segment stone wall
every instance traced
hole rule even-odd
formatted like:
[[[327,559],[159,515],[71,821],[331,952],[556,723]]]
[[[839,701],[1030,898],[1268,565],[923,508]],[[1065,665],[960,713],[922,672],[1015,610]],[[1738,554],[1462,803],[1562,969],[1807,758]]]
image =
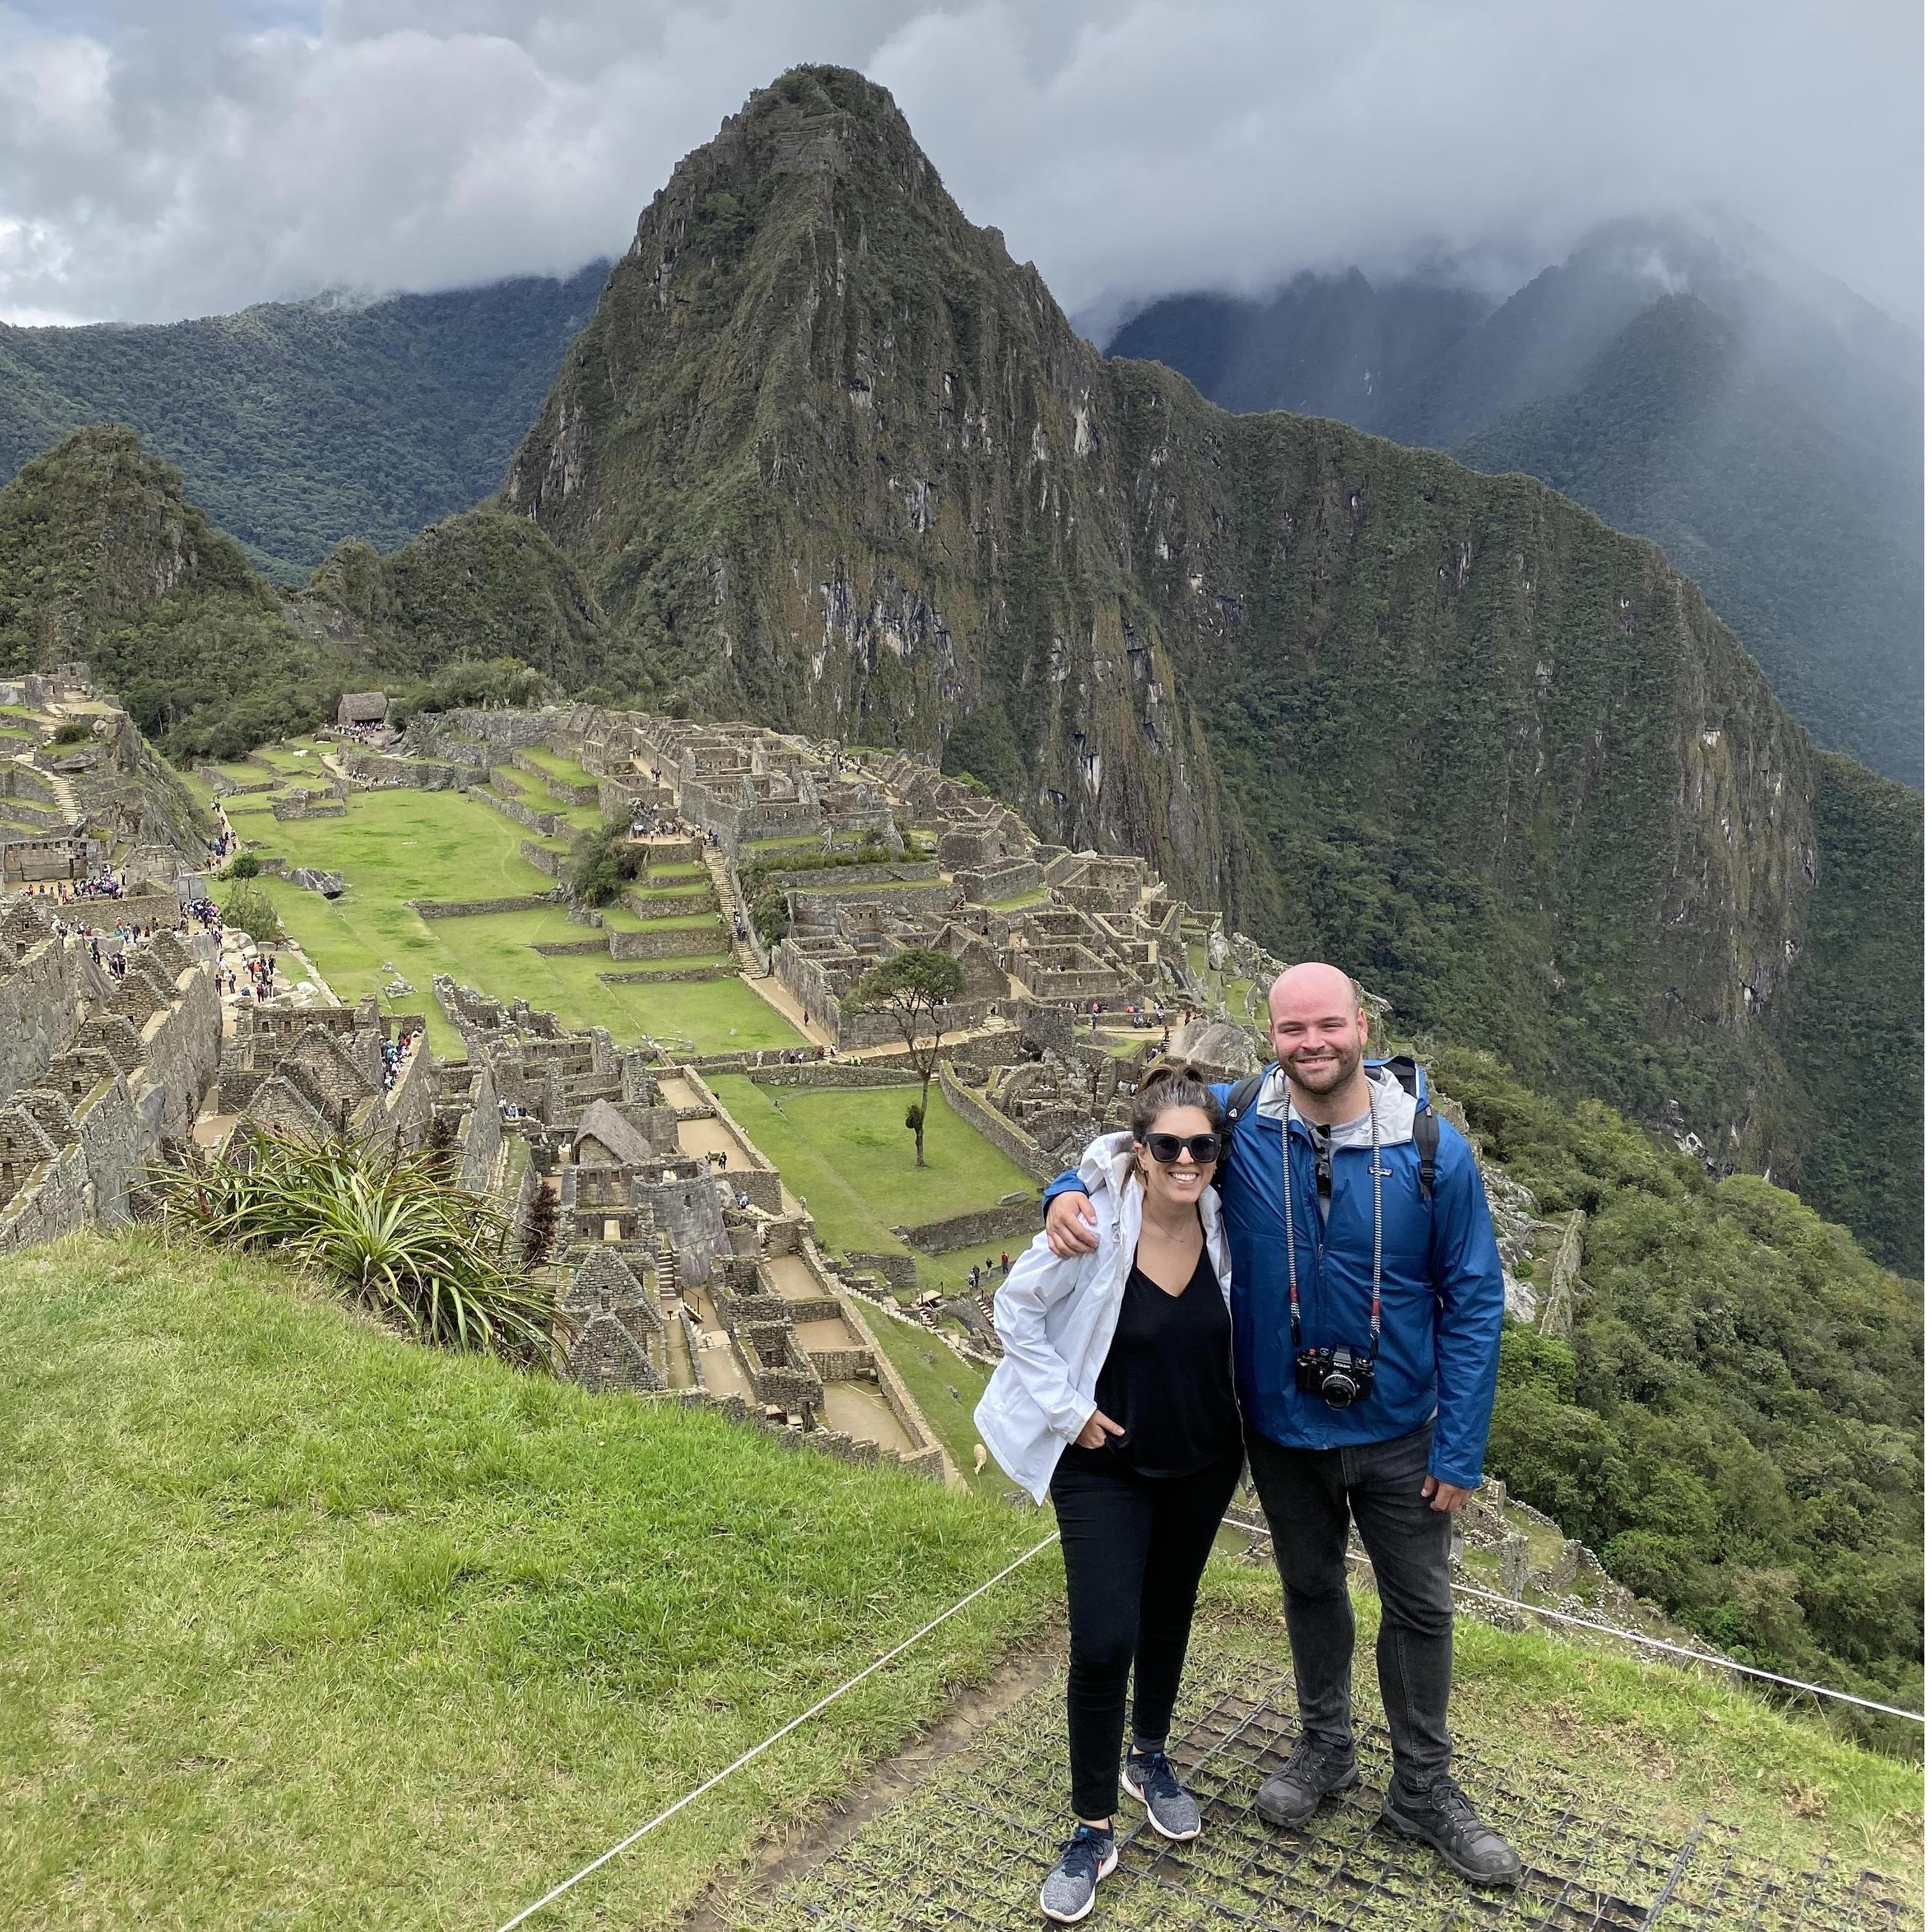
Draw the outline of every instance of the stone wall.
[[[404,902],[424,920],[544,910],[554,903],[548,895],[526,894],[491,899],[461,902],[440,902],[425,900],[410,900]]]
[[[538,812],[522,802],[522,798],[497,790],[494,777],[490,785],[464,787],[465,795],[490,806],[524,827],[546,838],[557,836],[560,823],[554,814]]]
[[[1010,898],[1042,888],[1046,877],[1040,866],[1032,859],[1014,859],[955,872],[955,884],[964,890],[970,901],[983,904]]]
[[[198,967],[181,972],[172,984],[176,1003],[150,1019],[142,1034],[141,1092],[160,1095],[159,1132],[171,1138],[186,1139],[204,1096],[215,1081],[220,1065],[223,1022],[221,1001],[210,973]]]
[[[830,924],[836,909],[841,905],[874,904],[903,915],[947,914],[953,907],[956,889],[949,883],[938,882],[897,887],[883,884],[844,886],[828,884],[809,888],[794,887],[786,894],[793,918],[808,924]]]
[[[476,1192],[488,1192],[494,1182],[503,1142],[502,1123],[492,1074],[487,1064],[480,1064],[470,1098],[458,1174],[459,1184]]]
[[[716,895],[709,880],[648,891],[627,886],[620,895],[622,904],[641,919],[649,920],[682,916],[716,910]]]
[[[854,1270],[873,1272],[895,1290],[910,1290],[917,1285],[916,1265],[911,1256],[899,1252],[879,1253],[848,1252],[845,1258]]]
[[[1044,1182],[1060,1171],[1058,1166],[1048,1156],[1035,1141],[958,1082],[949,1066],[941,1062],[938,1084],[943,1096],[952,1109],[1034,1178]]]
[[[601,982],[610,985],[628,985],[706,981],[727,979],[736,976],[736,965],[728,961],[713,964],[691,966],[658,970],[640,970],[633,972],[598,973],[596,976]],[[540,951],[546,950],[540,946],[532,950]],[[602,944],[596,950],[605,950]]]
[[[561,878],[567,855],[552,848],[529,840],[520,841],[520,855],[538,870],[554,878]]]
[[[679,957],[724,950],[728,944],[722,926],[651,930],[611,930],[609,934],[609,950],[612,958],[620,961]]]
[[[747,1070],[750,1078],[760,1087],[781,1088],[836,1088],[902,1086],[908,1083],[908,1070],[902,1065],[885,1066],[876,1062],[852,1063],[812,1061],[796,1065],[752,1066]]]
[[[905,1228],[903,1234],[909,1245],[926,1253],[940,1253],[970,1246],[1010,1252],[1016,1243],[1024,1246],[1041,1231],[1042,1209],[1040,1196],[1030,1193],[1024,1199],[973,1210]]]
[[[487,782],[488,770],[484,766],[462,762],[448,762],[395,755],[349,747],[341,753],[342,767],[348,775],[374,784],[435,790],[478,787]]]
[[[550,706],[538,711],[463,708],[440,712],[419,712],[411,718],[404,732],[404,741],[411,751],[428,757],[461,757],[466,754],[468,746],[478,743],[507,757],[512,751],[545,744],[557,726],[560,714]]]

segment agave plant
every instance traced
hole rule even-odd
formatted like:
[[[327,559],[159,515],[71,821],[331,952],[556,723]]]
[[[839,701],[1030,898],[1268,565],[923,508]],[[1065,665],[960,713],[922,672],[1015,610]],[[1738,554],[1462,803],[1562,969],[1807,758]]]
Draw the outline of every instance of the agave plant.
[[[253,1132],[224,1160],[187,1159],[154,1171],[151,1197],[162,1219],[219,1245],[285,1252],[371,1311],[426,1342],[484,1350],[520,1361],[554,1360],[556,1348],[556,1312],[550,1294],[518,1267],[508,1220],[490,1200],[453,1184],[434,1152],[409,1153],[335,1138],[316,1144]]]

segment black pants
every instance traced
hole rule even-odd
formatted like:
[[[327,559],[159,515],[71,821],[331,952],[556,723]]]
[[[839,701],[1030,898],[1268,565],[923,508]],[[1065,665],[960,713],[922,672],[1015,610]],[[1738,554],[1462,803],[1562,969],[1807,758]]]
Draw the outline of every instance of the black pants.
[[[1347,1590],[1346,1546],[1352,1514],[1372,1564],[1382,1606],[1376,1664],[1397,1777],[1420,1788],[1448,1768],[1452,1746],[1447,1720],[1453,1655],[1450,1548],[1453,1518],[1432,1509],[1420,1494],[1432,1443],[1433,1423],[1408,1436],[1381,1442],[1322,1450],[1289,1449],[1250,1433],[1249,1466],[1273,1535],[1304,1731],[1332,1745],[1346,1748],[1352,1740],[1351,1681],[1355,1626]]]
[[[1078,1817],[1096,1820],[1112,1816],[1118,1786],[1129,1672],[1134,1677],[1134,1733],[1146,1741],[1166,1738],[1184,1659],[1200,1577],[1240,1469],[1238,1454],[1195,1476],[1149,1478],[1131,1472],[1094,1472],[1064,1457],[1051,1482],[1067,1580],[1071,1639],[1067,1703],[1073,1810]]]

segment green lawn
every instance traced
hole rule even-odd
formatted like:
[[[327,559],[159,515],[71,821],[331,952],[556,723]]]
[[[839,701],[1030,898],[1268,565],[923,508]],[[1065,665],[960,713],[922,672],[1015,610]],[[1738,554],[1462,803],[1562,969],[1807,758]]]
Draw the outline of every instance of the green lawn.
[[[367,897],[352,876],[350,892],[333,902],[281,880],[262,880],[289,932],[301,943],[339,998],[350,1003],[388,982],[385,964],[393,964],[416,992],[385,1004],[388,1010],[427,1013],[433,1048],[447,1056],[461,1053],[460,1039],[435,1005],[430,980],[437,971],[506,1002],[519,997],[556,1013],[567,1027],[604,1026],[625,1046],[650,1037],[691,1040],[699,1053],[796,1046],[802,1036],[736,976],[715,981],[605,986],[597,975],[626,969],[605,951],[556,957],[537,954],[532,944],[596,938],[596,929],[569,923],[561,908],[425,921],[400,901]]]
[[[385,1006],[429,1015],[432,1045],[444,1054],[460,1052],[460,1038],[435,1008],[430,980],[437,970],[506,1002],[518,997],[556,1012],[566,1026],[603,1025],[626,1045],[651,1036],[692,1042],[700,1053],[800,1045],[802,1036],[740,980],[608,987],[596,976],[622,968],[604,952],[552,958],[532,952],[532,943],[595,938],[596,928],[569,923],[561,906],[526,912],[424,921],[404,901],[479,899],[548,892],[554,883],[520,856],[521,827],[460,792],[398,789],[352,794],[344,818],[268,822],[248,829],[252,849],[343,874],[350,890],[334,902],[278,880],[263,881],[284,921],[340,998],[350,1002],[386,984],[392,964],[416,990]],[[699,914],[651,924],[692,934],[692,956],[717,957],[724,936],[715,917]],[[645,923],[619,908],[611,922],[634,930]]]
[[[916,1086],[825,1090],[763,1089],[745,1076],[719,1076],[711,1081],[722,1100],[781,1172],[794,1195],[803,1196],[825,1246],[866,1252],[904,1251],[890,1230],[893,1225],[913,1225],[992,1204],[1010,1191],[1035,1189],[1032,1179],[953,1113],[934,1090],[926,1132],[927,1168],[914,1168],[912,1136],[902,1124],[908,1106],[917,1098]]]
[[[1036,1520],[905,1474],[788,1449],[706,1412],[582,1392],[481,1360],[416,1348],[304,1294],[278,1270],[134,1236],[80,1238],[0,1261],[0,1858],[10,1925],[283,1928],[296,1932],[494,1927],[992,1574],[1042,1533]],[[1058,1564],[1043,1557],[543,1915],[545,1931],[675,1920],[713,1874],[735,1868],[771,1824],[834,1799],[1040,1619],[1059,1590]]]
[[[553,814],[579,830],[593,830],[602,824],[602,815],[595,805],[578,806],[561,801],[530,775],[506,764],[493,768],[493,788],[500,778],[512,789],[517,800],[531,809]]]
[[[564,783],[580,786],[598,784],[598,778],[576,763],[542,746],[525,748],[521,754],[550,776]]]
[[[549,892],[555,883],[520,856],[520,842],[530,835],[510,820],[457,791],[394,788],[351,794],[346,815],[278,822],[268,837],[250,841],[263,854],[279,854],[291,863],[342,872],[356,890],[392,902],[412,897],[452,902]]]

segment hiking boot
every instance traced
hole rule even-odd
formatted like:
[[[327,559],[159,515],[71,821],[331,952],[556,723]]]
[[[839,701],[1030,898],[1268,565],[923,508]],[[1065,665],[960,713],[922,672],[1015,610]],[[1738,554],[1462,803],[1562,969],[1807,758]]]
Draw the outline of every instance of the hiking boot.
[[[1453,1870],[1472,1884],[1511,1888],[1522,1882],[1522,1862],[1500,1833],[1483,1822],[1455,1779],[1444,1772],[1420,1792],[1393,1779],[1386,1793],[1379,1822],[1401,1834],[1430,1843]]]
[[[1163,1750],[1129,1754],[1120,1774],[1123,1789],[1144,1804],[1149,1822],[1156,1832],[1170,1840],[1186,1841],[1199,1836],[1202,1824],[1197,1803],[1184,1787]]]
[[[1352,1748],[1337,1750],[1304,1734],[1284,1765],[1263,1782],[1255,1798],[1255,1808],[1268,1822],[1282,1826],[1300,1826],[1312,1819],[1324,1796],[1352,1789],[1360,1782],[1359,1766]]]
[[[1115,1838],[1111,1828],[1102,1830],[1082,1823],[1064,1847],[1058,1862],[1043,1884],[1040,1898],[1040,1908],[1046,1917],[1061,1924],[1073,1924],[1085,1918],[1091,1911],[1098,1881],[1114,1871],[1119,1859]]]

